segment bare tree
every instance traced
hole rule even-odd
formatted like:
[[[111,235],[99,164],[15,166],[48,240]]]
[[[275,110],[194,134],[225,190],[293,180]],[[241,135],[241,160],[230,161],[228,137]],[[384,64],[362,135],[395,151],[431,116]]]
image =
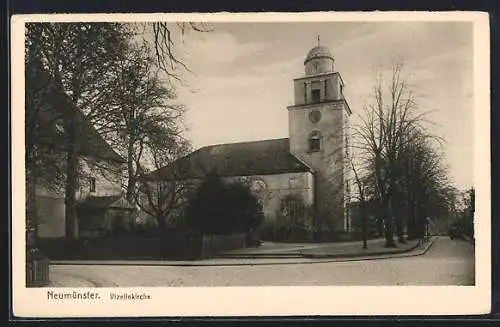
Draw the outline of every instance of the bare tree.
[[[380,76],[374,88],[374,95],[373,102],[364,107],[364,116],[360,117],[360,123],[354,127],[356,142],[354,146],[357,150],[364,165],[371,168],[370,176],[374,186],[376,198],[379,205],[379,214],[384,220],[384,230],[386,241],[386,247],[395,247],[394,236],[394,225],[400,242],[404,242],[403,233],[404,221],[402,221],[401,207],[402,201],[401,195],[405,187],[400,181],[404,173],[401,161],[407,151],[409,143],[413,142],[412,136],[416,130],[423,139],[432,138],[425,126],[427,122],[426,113],[419,113],[415,98],[411,89],[402,75],[403,63],[396,63],[393,68],[391,78],[386,89]]]
[[[406,208],[408,224],[408,238],[412,239],[423,236],[425,225],[424,217],[429,216],[436,216],[446,214],[451,210],[453,200],[452,196],[449,192],[451,185],[446,168],[444,167],[442,154],[438,152],[437,147],[439,139],[435,138],[416,130],[411,133],[405,146],[399,157],[400,161],[400,166],[399,175],[401,187],[400,194],[406,197]]]
[[[191,30],[197,32],[205,33],[213,30],[203,23],[193,22],[180,22],[171,24],[166,22],[155,22],[150,25],[154,35],[154,50],[157,61],[158,67],[167,74],[167,76],[179,79],[180,76],[178,70],[179,67],[190,72],[191,71],[175,52],[175,42],[172,35],[173,34],[172,29],[177,28],[180,32],[183,35]]]
[[[130,30],[136,38],[143,40],[149,40],[151,47],[151,53],[155,60],[156,65],[168,78],[172,78],[176,80],[181,80],[183,72],[187,72],[194,73],[186,64],[182,59],[178,51],[178,42],[183,42],[182,37],[192,31],[198,33],[204,33],[211,32],[212,29],[202,22],[150,22],[130,25]],[[180,35],[180,38],[176,37]]]
[[[367,209],[366,211],[367,203],[367,197],[365,191],[366,183],[362,181],[357,169],[352,158],[349,158],[350,167],[352,170],[354,177],[354,182],[357,187],[357,196],[359,203],[359,213],[361,220],[361,230],[363,246],[363,249],[367,249]]]
[[[169,137],[152,137],[147,140],[148,146],[146,151],[153,164],[152,168],[148,169],[139,164],[138,175],[138,187],[136,192],[134,192],[135,201],[142,210],[156,220],[158,226],[162,231],[167,225],[167,220],[175,210],[180,211],[184,206],[193,187],[197,185],[195,180],[188,176],[189,168],[182,164],[182,157],[189,152],[190,146],[186,141],[178,140],[172,142],[173,138],[171,134]],[[169,222],[175,224],[180,222]]]

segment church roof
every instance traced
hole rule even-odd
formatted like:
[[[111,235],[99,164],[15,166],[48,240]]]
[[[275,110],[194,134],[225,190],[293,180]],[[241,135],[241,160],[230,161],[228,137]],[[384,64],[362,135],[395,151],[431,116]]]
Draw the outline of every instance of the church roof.
[[[328,48],[323,46],[316,46],[310,50],[305,60],[305,62],[309,62],[307,61],[317,58],[323,58],[325,57],[334,59],[330,52]]]
[[[215,173],[220,176],[241,176],[262,175],[311,171],[311,169],[289,152],[289,138],[258,141],[212,145],[201,148],[167,166],[152,173],[149,177],[152,179],[177,179],[202,178],[209,173]]]
[[[135,209],[122,195],[114,195],[112,196],[92,196],[83,200],[82,202],[78,203],[78,208],[95,209],[107,209],[111,208],[126,209]]]

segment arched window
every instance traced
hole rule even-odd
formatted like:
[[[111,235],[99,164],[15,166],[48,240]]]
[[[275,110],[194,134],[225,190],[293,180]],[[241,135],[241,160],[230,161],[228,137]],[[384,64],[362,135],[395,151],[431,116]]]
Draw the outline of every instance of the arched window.
[[[320,132],[319,131],[315,131],[311,133],[309,137],[309,151],[312,152],[316,152],[321,151],[321,139],[322,137]]]

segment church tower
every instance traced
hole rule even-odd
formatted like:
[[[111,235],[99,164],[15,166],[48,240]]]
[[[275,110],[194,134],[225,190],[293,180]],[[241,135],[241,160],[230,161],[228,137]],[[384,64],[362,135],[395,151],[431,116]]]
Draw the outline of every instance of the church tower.
[[[304,76],[294,79],[294,105],[288,107],[289,117],[289,130],[290,152],[306,163],[314,170],[315,196],[314,219],[315,225],[323,231],[343,231],[348,232],[352,230],[349,206],[349,182],[346,176],[348,172],[348,121],[351,111],[343,93],[344,83],[339,72],[335,72],[334,59],[328,48],[320,45],[318,37],[318,45],[310,50],[304,62],[305,72]]]

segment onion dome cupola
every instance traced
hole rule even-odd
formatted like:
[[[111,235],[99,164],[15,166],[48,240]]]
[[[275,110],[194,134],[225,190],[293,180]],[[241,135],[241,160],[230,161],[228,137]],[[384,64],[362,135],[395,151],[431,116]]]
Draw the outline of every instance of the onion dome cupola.
[[[310,50],[304,62],[306,75],[313,75],[334,72],[334,59],[327,47],[319,45],[319,37],[318,40],[318,45]]]

